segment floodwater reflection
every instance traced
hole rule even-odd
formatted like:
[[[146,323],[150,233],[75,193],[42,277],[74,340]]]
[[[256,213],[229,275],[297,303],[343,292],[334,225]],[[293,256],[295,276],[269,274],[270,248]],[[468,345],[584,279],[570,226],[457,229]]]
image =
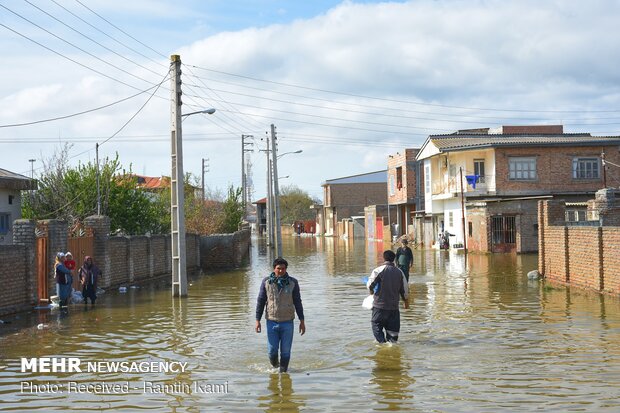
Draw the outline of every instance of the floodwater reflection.
[[[266,336],[253,331],[255,303],[261,279],[271,272],[272,251],[260,240],[254,240],[249,266],[240,270],[191,278],[187,299],[172,299],[167,281],[130,289],[124,294],[111,290],[102,295],[94,308],[74,304],[66,314],[55,311],[4,317],[13,323],[0,325],[0,410],[45,411],[156,411],[187,412],[220,410],[233,412],[280,411],[340,412],[363,411],[447,411],[451,412],[514,411],[620,411],[620,299],[571,290],[528,279],[526,273],[537,267],[537,255],[493,254],[463,254],[451,251],[414,250],[414,263],[410,279],[411,309],[401,311],[401,330],[397,346],[376,346],[370,327],[370,312],[360,306],[367,293],[363,280],[380,262],[385,243],[327,238],[284,237],[284,256],[289,262],[289,273],[299,280],[306,318],[306,335],[295,334],[289,374],[274,374],[268,362]],[[85,362],[170,361],[187,363],[187,371],[162,373],[61,373],[21,372],[20,357],[76,356]],[[28,394],[18,391],[23,381],[62,383],[130,382],[130,394]],[[227,383],[225,393],[173,392],[150,394],[140,390],[143,381],[191,386]]]

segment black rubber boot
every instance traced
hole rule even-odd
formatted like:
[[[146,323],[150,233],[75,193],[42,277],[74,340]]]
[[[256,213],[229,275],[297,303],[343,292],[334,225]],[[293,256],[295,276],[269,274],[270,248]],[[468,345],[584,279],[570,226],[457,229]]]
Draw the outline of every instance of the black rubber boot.
[[[276,368],[280,367],[280,363],[278,361],[278,356],[276,355],[274,356],[270,356],[269,360],[270,360],[271,365],[275,368]]]
[[[291,358],[281,358],[280,363],[280,373],[284,373],[287,372],[290,359]]]

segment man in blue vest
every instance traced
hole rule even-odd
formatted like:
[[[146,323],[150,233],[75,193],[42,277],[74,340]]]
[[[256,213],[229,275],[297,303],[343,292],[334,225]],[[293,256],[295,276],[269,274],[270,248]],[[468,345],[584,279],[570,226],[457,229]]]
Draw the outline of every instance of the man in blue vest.
[[[288,262],[282,258],[276,258],[273,263],[274,270],[269,277],[266,277],[262,280],[257,300],[255,329],[256,333],[261,333],[261,318],[266,307],[266,320],[268,344],[268,353],[270,361],[273,367],[279,367],[279,372],[287,372],[290,359],[294,328],[295,312],[300,320],[299,329],[302,336],[305,332],[305,325],[303,309],[298,281],[287,273]],[[278,360],[278,349],[280,349],[280,360]]]

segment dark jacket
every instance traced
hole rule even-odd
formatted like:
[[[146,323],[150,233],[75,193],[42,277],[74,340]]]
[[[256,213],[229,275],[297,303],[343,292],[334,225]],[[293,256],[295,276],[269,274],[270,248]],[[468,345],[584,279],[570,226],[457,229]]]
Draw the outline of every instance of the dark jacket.
[[[374,300],[373,307],[388,310],[399,310],[399,296],[404,300],[408,299],[409,291],[405,276],[401,270],[395,266],[393,262],[385,262],[381,265],[373,270],[368,280],[367,286],[372,294],[375,285],[379,284],[379,288],[378,292],[374,293]]]

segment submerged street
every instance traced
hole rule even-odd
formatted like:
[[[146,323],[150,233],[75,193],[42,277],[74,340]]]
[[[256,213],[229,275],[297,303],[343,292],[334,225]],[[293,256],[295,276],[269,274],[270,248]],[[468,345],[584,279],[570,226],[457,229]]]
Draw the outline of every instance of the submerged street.
[[[397,346],[375,345],[370,326],[370,312],[360,306],[367,293],[362,281],[378,263],[384,244],[339,239],[284,237],[284,256],[289,262],[289,273],[300,281],[307,331],[303,337],[297,333],[297,319],[289,374],[273,373],[266,355],[266,333],[254,333],[254,309],[261,279],[272,272],[264,241],[253,239],[250,264],[242,270],[192,278],[187,299],[173,300],[167,283],[127,289],[127,293],[109,290],[98,300],[96,308],[72,305],[67,315],[55,311],[38,315],[21,314],[9,324],[0,325],[0,410],[47,411],[143,411],[149,409],[174,412],[223,411],[315,411],[438,411],[442,412],[553,411],[616,411],[620,410],[620,304],[618,299],[528,280],[526,273],[537,268],[537,255],[491,254],[470,254],[466,261],[462,253],[430,250],[414,250],[414,265],[410,277],[411,309],[401,311],[401,335]],[[84,362],[152,362],[185,363],[186,368],[168,372],[116,371],[38,373],[20,372],[20,357],[78,357]],[[80,385],[90,390],[94,384],[124,386],[121,391],[79,392]],[[30,391],[23,383],[57,385],[59,391]]]

